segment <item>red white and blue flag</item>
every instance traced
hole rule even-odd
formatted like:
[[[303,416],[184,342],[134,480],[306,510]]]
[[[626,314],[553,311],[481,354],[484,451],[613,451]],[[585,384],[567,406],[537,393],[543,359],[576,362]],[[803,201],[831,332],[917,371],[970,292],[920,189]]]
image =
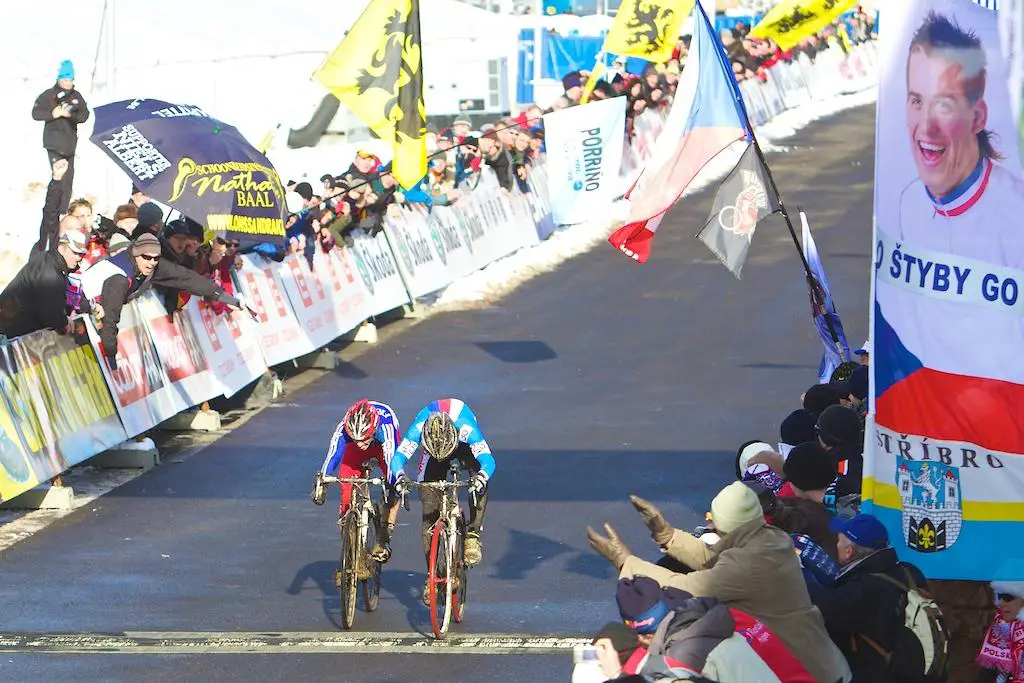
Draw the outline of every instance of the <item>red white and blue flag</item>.
[[[630,202],[628,222],[608,239],[614,247],[641,263],[649,258],[653,237],[664,215],[676,202],[705,166],[725,150],[736,144],[738,148],[732,153],[738,158],[744,147],[753,141],[737,84],[709,20],[698,1],[693,9],[694,29],[690,52],[665,126],[658,138],[654,153],[637,180],[624,197]]]

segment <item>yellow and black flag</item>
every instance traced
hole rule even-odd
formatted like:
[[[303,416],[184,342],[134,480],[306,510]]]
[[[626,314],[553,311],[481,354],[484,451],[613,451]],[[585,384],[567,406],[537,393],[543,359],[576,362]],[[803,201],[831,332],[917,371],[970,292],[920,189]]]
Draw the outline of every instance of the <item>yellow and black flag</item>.
[[[622,56],[638,57],[654,63],[663,63],[670,59],[684,21],[692,12],[695,0],[623,0],[618,10],[615,21],[604,42],[603,51]]]
[[[382,139],[392,144],[394,152],[392,174],[401,186],[407,189],[416,185],[426,174],[426,121],[423,91],[422,55],[419,8],[419,0],[372,0],[341,43],[314,74],[315,78],[345,105]]]
[[[784,0],[773,7],[751,31],[750,36],[756,38],[769,38],[775,41],[782,50],[788,50],[800,44],[802,41],[828,26],[842,14],[852,9],[857,4],[857,0]]]

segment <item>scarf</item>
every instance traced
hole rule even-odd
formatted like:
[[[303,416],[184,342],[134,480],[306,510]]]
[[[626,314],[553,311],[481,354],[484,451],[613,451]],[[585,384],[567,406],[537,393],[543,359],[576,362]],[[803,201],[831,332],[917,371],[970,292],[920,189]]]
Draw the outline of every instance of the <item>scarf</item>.
[[[976,660],[977,664],[983,668],[1000,672],[1000,676],[996,679],[1002,683],[1024,683],[1024,621],[1018,619],[1008,623],[1003,620],[1001,614],[997,613],[987,633],[981,650]]]

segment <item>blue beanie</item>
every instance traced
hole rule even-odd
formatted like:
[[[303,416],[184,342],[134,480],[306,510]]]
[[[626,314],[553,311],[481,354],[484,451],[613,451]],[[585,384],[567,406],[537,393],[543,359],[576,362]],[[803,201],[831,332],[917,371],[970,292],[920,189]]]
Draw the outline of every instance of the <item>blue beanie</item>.
[[[69,60],[65,60],[61,62],[57,78],[57,80],[66,79],[74,80],[75,74],[73,63]]]
[[[644,576],[638,576],[633,579],[621,579],[618,583],[616,595],[616,599],[622,619],[631,630],[639,634],[648,634],[656,631],[660,623],[669,612],[668,607],[662,599],[662,588],[655,580]]]

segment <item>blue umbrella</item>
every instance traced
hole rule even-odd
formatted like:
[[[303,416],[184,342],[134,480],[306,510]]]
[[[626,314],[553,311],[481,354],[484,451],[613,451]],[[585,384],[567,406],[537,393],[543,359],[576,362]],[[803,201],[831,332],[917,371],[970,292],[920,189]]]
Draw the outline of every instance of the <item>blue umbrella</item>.
[[[214,118],[198,107],[148,99],[132,99],[101,106],[94,110],[94,129],[90,140],[104,151],[132,180],[134,184],[152,198],[174,208],[206,227],[208,235],[219,235],[229,240],[236,239],[244,246],[266,242],[284,244],[285,193],[278,174],[268,159],[245,139],[237,129]]]

